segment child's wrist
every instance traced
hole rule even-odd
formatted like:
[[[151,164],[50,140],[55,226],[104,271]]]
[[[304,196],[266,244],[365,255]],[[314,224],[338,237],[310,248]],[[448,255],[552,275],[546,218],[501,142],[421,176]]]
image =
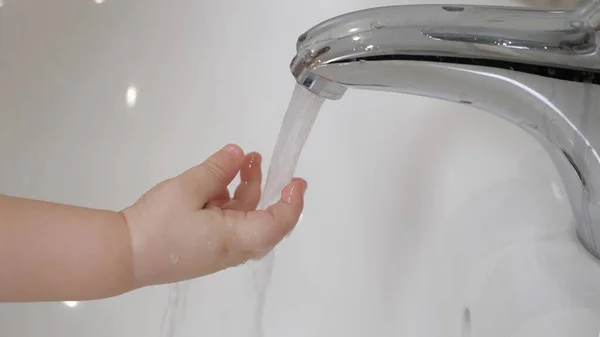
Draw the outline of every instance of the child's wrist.
[[[129,260],[130,269],[130,276],[131,282],[130,286],[131,290],[140,288],[144,286],[139,278],[137,271],[136,260],[133,241],[132,230],[130,223],[130,219],[128,213],[129,208],[119,211],[118,214],[122,223],[127,229],[128,240],[127,241],[129,245],[128,249],[129,255],[125,258]]]

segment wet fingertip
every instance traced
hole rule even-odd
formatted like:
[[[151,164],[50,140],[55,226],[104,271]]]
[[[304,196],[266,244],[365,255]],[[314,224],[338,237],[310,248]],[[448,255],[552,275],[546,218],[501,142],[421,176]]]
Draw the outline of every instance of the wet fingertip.
[[[301,197],[304,193],[306,188],[306,184],[304,180],[300,179],[294,181],[284,189],[283,193],[282,198],[283,201],[289,204],[293,203],[298,197]]]
[[[242,184],[246,184],[250,181],[259,181],[262,177],[261,169],[262,157],[256,152],[252,152],[246,156],[245,164],[242,168],[241,177]]]
[[[256,152],[252,152],[246,155],[246,162],[249,168],[251,168],[261,163],[262,157]]]
[[[250,159],[252,161],[258,161],[262,160],[262,158],[261,154],[255,151],[253,151],[247,155]]]

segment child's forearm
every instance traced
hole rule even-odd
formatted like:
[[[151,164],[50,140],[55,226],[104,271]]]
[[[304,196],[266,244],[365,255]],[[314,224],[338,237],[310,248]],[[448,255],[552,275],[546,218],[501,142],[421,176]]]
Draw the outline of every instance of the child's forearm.
[[[294,228],[303,210],[306,181],[295,178],[281,190],[281,199],[264,210],[255,210],[261,197],[261,159],[258,153],[245,154],[238,146],[230,144],[215,153],[204,162],[173,178],[165,180],[148,191],[133,205],[119,213],[9,197],[0,195],[0,302],[75,301],[111,297],[144,286],[189,280],[242,264],[250,259],[260,259]],[[239,173],[240,183],[231,197],[228,187]]]
[[[133,262],[130,235],[126,220],[118,213],[17,198],[0,195],[0,302],[88,300],[109,297],[133,290]]]

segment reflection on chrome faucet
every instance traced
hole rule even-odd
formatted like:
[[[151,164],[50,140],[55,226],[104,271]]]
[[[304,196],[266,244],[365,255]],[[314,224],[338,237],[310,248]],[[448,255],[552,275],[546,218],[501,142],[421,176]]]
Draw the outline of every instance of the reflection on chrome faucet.
[[[445,5],[425,5],[397,6],[369,9],[335,17],[318,25],[299,37],[296,56],[291,63],[291,71],[298,82],[319,96],[331,99],[340,99],[348,88],[399,92],[436,98],[474,106],[497,115],[520,127],[536,138],[550,155],[562,179],[576,222],[577,233],[584,246],[600,259],[600,157],[597,152],[600,146],[600,54],[598,47],[600,20],[600,0],[591,0],[574,10],[542,10],[512,7]]]

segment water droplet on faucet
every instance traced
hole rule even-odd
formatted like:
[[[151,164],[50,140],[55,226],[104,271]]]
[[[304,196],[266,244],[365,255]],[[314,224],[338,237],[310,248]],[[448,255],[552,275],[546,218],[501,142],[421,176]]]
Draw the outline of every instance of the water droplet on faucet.
[[[372,23],[371,25],[372,29],[376,29],[375,30],[384,28],[386,26],[382,23],[377,21],[377,22]]]
[[[442,6],[442,9],[449,12],[460,12],[464,11],[465,8],[462,6],[451,5],[449,6]]]
[[[573,28],[579,28],[583,27],[583,25],[582,21],[578,20],[574,21],[570,21],[572,22],[570,23]]]

